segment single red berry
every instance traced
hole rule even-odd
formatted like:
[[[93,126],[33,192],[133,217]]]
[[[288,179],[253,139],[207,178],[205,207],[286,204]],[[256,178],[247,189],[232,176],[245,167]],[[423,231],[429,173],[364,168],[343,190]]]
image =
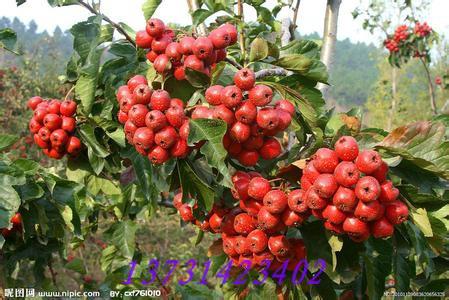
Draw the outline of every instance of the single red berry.
[[[234,230],[238,233],[243,235],[247,235],[248,234],[255,229],[255,224],[252,217],[246,213],[239,213],[234,219]]]
[[[170,58],[165,54],[159,54],[157,58],[154,60],[153,65],[153,66],[157,73],[163,74],[170,70],[172,67],[172,63],[171,65]]]
[[[330,174],[322,174],[318,176],[313,185],[313,187],[320,197],[325,198],[330,198],[334,195],[338,188],[338,186],[337,181],[336,181],[334,176]]]
[[[170,150],[170,154],[172,157],[176,157],[181,158],[185,157],[188,155],[190,150],[186,141],[187,140],[182,139],[178,139],[175,144],[174,144]]]
[[[355,193],[358,199],[362,200],[360,201],[368,202],[376,200],[379,196],[381,191],[380,186],[377,180],[373,177],[369,176],[365,176],[365,177],[360,178],[355,187]]]
[[[264,144],[264,140],[262,136],[250,136],[242,145],[244,149],[252,151],[255,150],[259,150]],[[260,150],[259,153],[260,155]]]
[[[232,192],[234,198],[238,200],[245,200],[249,198],[248,193],[249,179],[242,178],[234,182],[234,189],[230,191]]]
[[[206,101],[210,104],[215,106],[221,104],[221,94],[223,90],[224,87],[220,85],[213,85],[206,90],[205,97]]]
[[[33,136],[34,142],[39,148],[46,149],[50,147],[49,139],[48,141],[44,141],[38,134],[34,134]]]
[[[255,265],[259,265],[260,266],[266,264],[266,261],[274,261],[275,258],[273,254],[267,249],[259,253],[254,253],[253,256],[253,260]]]
[[[284,210],[281,216],[282,221],[286,226],[290,227],[294,227],[298,226],[303,223],[308,216],[309,215],[302,215],[293,211],[288,208]]]
[[[238,254],[236,251],[236,241],[234,237],[225,237],[227,238],[223,238],[223,250],[227,255],[232,257],[238,255]]]
[[[81,150],[82,146],[81,142],[77,137],[73,136],[70,136],[66,145],[66,152],[72,155],[77,155]]]
[[[211,109],[207,107],[203,106],[196,106],[191,115],[191,118],[194,119],[212,119],[214,115],[214,111]]]
[[[175,67],[174,73],[174,77],[179,81],[184,80],[186,78],[185,75],[185,67],[183,66],[177,66],[179,67]]]
[[[282,109],[286,111],[293,117],[295,114],[295,107],[289,100],[283,99],[278,101],[277,101],[275,105],[275,108],[280,109]]]
[[[153,37],[159,37],[163,35],[166,29],[164,22],[159,19],[155,18],[152,18],[148,20],[146,26],[146,30],[149,35]]]
[[[351,187],[353,186],[359,181],[360,177],[360,171],[359,171],[354,163],[347,161],[341,161],[337,166],[334,171],[334,176],[338,184],[339,184],[346,187]]]
[[[368,222],[372,221],[378,218],[379,214],[381,210],[381,205],[378,201],[374,201],[368,202],[359,201],[355,209],[354,214],[354,215],[363,221]]]
[[[149,50],[146,54],[146,58],[151,62],[154,63],[154,62],[158,56],[159,54],[152,50],[150,52]]]
[[[51,131],[61,128],[62,122],[62,118],[57,114],[49,113],[44,117],[43,122],[44,126],[50,130]]]
[[[55,114],[60,114],[60,110],[61,102],[57,100],[51,100],[48,104],[47,109],[48,113]]]
[[[221,28],[217,28],[217,29],[212,30],[210,34],[209,33],[209,38],[212,42],[213,45],[215,49],[223,49],[227,47],[231,44],[231,37],[229,33]]]
[[[136,101],[137,104],[143,104],[145,105],[149,103],[151,98],[152,92],[152,91],[148,85],[146,84],[140,84],[135,88],[134,93],[133,91]]]
[[[146,127],[139,127],[135,132],[133,136],[133,144],[140,147],[145,150],[148,150],[153,146],[154,142],[154,134],[152,130]]]
[[[312,183],[306,176],[302,176],[300,180],[300,184],[302,189],[305,191],[306,191],[311,187],[312,187],[313,184]]]
[[[146,49],[151,48],[151,44],[153,39],[153,37],[148,34],[146,30],[136,31],[136,43],[137,47],[144,49]]]
[[[178,132],[181,139],[188,140],[190,130],[189,121],[188,119],[186,120],[184,120],[184,121],[180,128],[179,127],[179,132]]]
[[[45,127],[43,127],[39,129],[38,134],[41,139],[46,142],[49,142],[50,140],[50,136],[52,131]]]
[[[179,51],[179,43],[175,42],[171,42],[167,47],[165,51],[165,54],[173,61],[177,61],[181,60],[182,56],[182,55]]]
[[[389,222],[387,218],[383,217],[378,220],[374,221],[371,225],[371,231],[372,235],[376,238],[385,238],[393,235],[394,230],[394,226]]]
[[[152,51],[153,51],[158,54],[164,54],[168,45],[172,42],[172,38],[166,35],[161,35],[163,36],[159,37],[153,39],[151,47]]]
[[[333,150],[326,148],[321,148],[316,151],[316,152],[314,156],[314,165],[318,172],[323,173],[328,173],[332,174],[337,166],[339,162],[339,160],[337,154]]]
[[[189,55],[193,53],[192,51],[194,42],[195,42],[195,38],[187,36],[180,39],[178,50],[181,54],[185,55]]]
[[[385,203],[388,202],[392,202],[396,200],[398,198],[399,194],[399,190],[393,186],[392,182],[390,181],[385,181],[385,182],[381,184],[380,189],[381,187],[381,190],[379,198],[380,201]]]
[[[242,143],[246,141],[250,136],[250,128],[248,125],[241,122],[235,122],[232,126],[230,132],[230,136],[233,140],[239,142],[237,143]]]
[[[253,198],[257,200],[262,201],[266,194],[271,190],[271,186],[269,181],[264,178],[260,177],[255,177],[250,180],[250,182],[248,188],[248,195]]]
[[[118,101],[120,101],[124,96],[128,96],[132,94],[132,91],[130,91],[127,85],[123,85],[118,88],[116,95]]]
[[[237,160],[238,158],[239,163],[247,167],[255,166],[257,163],[259,159],[259,155],[257,151],[249,150],[242,149],[238,155]]]
[[[248,98],[250,102],[257,106],[264,106],[270,103],[272,99],[273,95],[272,89],[267,86],[262,84],[254,86],[249,92],[248,97]]]
[[[263,205],[259,202],[255,201],[254,199],[248,198],[248,199],[239,201],[239,207],[249,215],[255,217],[257,217],[258,214]]]
[[[38,107],[33,113],[33,118],[36,122],[41,123],[42,123],[44,119],[48,112],[47,113],[47,109],[41,108]]]
[[[313,184],[318,177],[321,173],[314,167],[314,161],[312,160],[307,163],[305,168],[303,170],[303,177],[305,177]]]
[[[403,202],[399,201],[395,201],[390,204],[388,204],[385,210],[385,215],[389,222],[395,225],[400,224],[406,221],[408,217],[409,212],[408,208]]]
[[[350,237],[358,239],[364,237],[368,234],[369,237],[369,226],[364,222],[355,217],[351,216],[346,218],[346,219],[343,223],[343,229]]]
[[[121,98],[120,102],[119,100],[120,110],[124,112],[124,113],[128,113],[132,106],[138,103],[134,94],[130,94]]]
[[[182,204],[179,209],[179,212],[181,217],[184,222],[189,222],[194,221],[194,218],[192,208],[187,204]]]
[[[352,161],[356,159],[359,153],[359,150],[357,141],[351,136],[343,136],[339,138],[335,144],[335,151],[339,159],[343,160],[344,161]]]
[[[325,219],[331,223],[336,224],[340,224],[344,222],[346,218],[346,214],[335,206],[336,205],[328,204],[324,210],[323,209],[322,215]]]
[[[342,211],[347,212],[352,212],[356,206],[358,201],[355,194],[353,190],[342,186],[340,186],[334,195],[332,201],[335,206]]]
[[[342,224],[335,224],[328,221],[325,221],[324,223],[324,227],[328,230],[332,232],[334,234],[339,235],[344,233],[342,226]]]
[[[66,131],[70,133],[75,131],[76,127],[76,121],[74,118],[70,117],[65,117],[65,115],[62,119],[61,128]]]
[[[135,91],[135,89],[138,85],[143,84],[148,85],[148,83],[146,77],[142,75],[136,75],[134,76],[128,80],[127,85],[129,89],[129,91]]]
[[[162,164],[170,159],[169,153],[163,148],[159,146],[156,146],[149,152],[148,157],[150,161],[154,164]]]
[[[304,196],[305,202],[310,209],[316,210],[320,210],[325,208],[328,203],[326,199],[319,196],[319,195],[316,190],[312,187],[313,188],[309,188]]]
[[[145,123],[145,119],[148,112],[149,112],[146,105],[141,104],[137,104],[132,106],[128,113],[128,119],[138,127],[142,127],[146,126]]]
[[[30,119],[29,125],[29,129],[31,133],[38,133],[41,128],[43,127],[40,122],[38,122],[34,117]]]
[[[271,236],[268,241],[268,247],[270,251],[273,255],[283,257],[288,255],[290,251],[290,244],[286,237],[283,235],[280,235],[276,236]]]
[[[151,109],[155,110],[159,110],[163,112],[169,108],[170,106],[170,101],[171,99],[169,94],[166,90],[158,89],[160,90],[155,90],[152,94],[150,101],[150,105]]]
[[[268,108],[263,108],[258,111],[257,114],[256,120],[259,127],[265,129],[272,130],[276,129],[279,123],[279,117],[278,112],[276,109],[270,108],[266,107]]]
[[[165,112],[165,115],[170,125],[171,125],[176,128],[180,128],[184,122],[185,115],[184,110],[181,106],[177,105],[171,105],[169,109]]]
[[[31,110],[35,110],[38,104],[42,102],[43,102],[43,100],[42,98],[38,96],[34,96],[29,99],[27,103],[27,107],[31,109]]]
[[[165,114],[158,110],[151,110],[146,114],[145,119],[145,125],[149,128],[156,132],[165,127],[169,124],[165,115]]]
[[[272,214],[264,207],[262,207],[259,211],[257,217],[258,227],[263,230],[272,229],[276,228],[276,227],[280,222],[281,221],[278,215]]]
[[[237,120],[241,122],[249,125],[254,121],[256,120],[257,114],[257,109],[255,105],[251,102],[247,101],[243,101],[238,107],[235,112],[235,116]]]
[[[387,164],[383,161],[380,167],[370,175],[377,179],[379,183],[382,183],[386,181],[389,168]]]
[[[223,30],[228,33],[231,39],[230,43],[231,45],[236,43],[237,41],[237,35],[238,35],[236,27],[233,25],[228,23],[219,27],[219,29]]]
[[[362,172],[368,175],[371,174],[381,167],[382,163],[383,162],[379,153],[373,150],[364,150],[359,154],[355,161],[357,168]]]
[[[195,70],[199,72],[204,72],[205,69],[204,62],[194,55],[190,55],[186,57],[185,56],[183,64],[185,68],[189,68]]]
[[[211,229],[214,233],[218,233],[221,232],[221,228],[222,218],[219,214],[215,213],[214,213],[210,216],[209,221],[209,225]]]
[[[213,111],[214,111],[214,118],[223,120],[223,121],[227,123],[228,126],[231,126],[235,121],[234,112],[225,106],[226,105],[221,104],[221,105],[216,106]],[[250,129],[248,125],[248,134],[250,133]]]
[[[270,213],[277,214],[281,213],[287,208],[288,204],[288,198],[286,194],[282,191],[280,190],[271,190],[264,196],[263,201],[264,206]]]
[[[288,205],[291,210],[298,213],[303,213],[307,211],[308,210],[308,206],[306,204],[304,200],[304,191],[301,189],[291,191],[288,195]]]
[[[224,88],[221,93],[221,101],[225,106],[229,108],[233,108],[239,105],[241,102],[243,98],[242,92],[237,86],[233,85]]]
[[[244,68],[240,70],[234,75],[234,82],[236,86],[245,91],[249,90],[253,88],[255,83],[255,73],[251,70],[247,68]]]
[[[279,121],[278,120],[278,125],[275,129],[275,130],[280,132],[285,130],[289,127],[291,123],[292,117],[288,112],[282,109],[275,109],[277,112],[278,117]]]
[[[125,123],[124,128],[125,134],[127,137],[129,142],[131,139],[131,142],[130,142],[132,145],[132,141],[134,134],[138,127],[135,125],[129,120]]]
[[[67,143],[68,139],[68,135],[64,130],[60,129],[57,129],[53,131],[50,136],[50,141],[53,147],[54,146],[63,146]]]
[[[236,236],[235,239],[235,249],[238,254],[243,255],[249,255],[252,253],[250,248],[250,244],[246,237],[242,236]]]
[[[254,230],[248,234],[247,239],[249,243],[249,247],[252,252],[255,253],[260,253],[264,251],[267,247],[268,243],[268,237],[265,232],[259,229]]]
[[[202,60],[204,60],[211,56],[213,54],[214,48],[212,41],[209,38],[205,37],[198,37],[193,44],[192,49],[193,54],[198,58]]]
[[[166,126],[155,134],[154,139],[155,143],[159,146],[165,149],[168,149],[173,146],[179,137],[179,136],[174,127],[170,126]]]
[[[233,182],[234,183],[239,180],[242,179],[247,179],[248,181],[251,180],[251,176],[247,173],[242,171],[237,170],[234,174],[231,178],[231,179]]]

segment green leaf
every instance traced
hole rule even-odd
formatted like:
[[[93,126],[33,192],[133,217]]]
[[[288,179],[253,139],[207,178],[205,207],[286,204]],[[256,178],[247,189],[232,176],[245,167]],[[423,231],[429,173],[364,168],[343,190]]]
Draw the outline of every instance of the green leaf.
[[[320,46],[313,41],[309,40],[295,40],[282,47],[280,51],[281,55],[283,56],[291,54],[300,54],[308,58],[313,59],[319,60],[320,58]]]
[[[421,168],[431,172],[449,180],[449,141],[444,140],[446,128],[442,123],[433,123],[429,121],[420,121],[394,129],[377,147],[385,150],[392,155],[399,155],[410,162]]]
[[[268,43],[265,39],[261,38],[255,38],[252,42],[250,46],[250,53],[249,58],[251,62],[255,61],[262,60],[268,56],[269,50]]]
[[[341,238],[340,237],[335,235],[331,235],[328,239],[328,242],[331,248],[332,254],[332,264],[333,268],[332,271],[335,271],[337,264],[337,258],[336,253],[342,250],[343,246],[343,242]]]
[[[398,231],[395,231],[393,238],[394,247],[393,264],[393,275],[395,279],[395,288],[399,291],[404,292],[410,290],[410,280],[414,274],[413,270],[414,266],[408,259],[410,252],[410,245]]]
[[[210,85],[214,85],[218,83],[217,82],[225,69],[226,65],[227,65],[226,62],[223,61],[216,64],[215,68],[213,68],[210,81],[211,81]]]
[[[101,49],[97,49],[89,54],[87,60],[87,64],[81,70],[80,75],[75,87],[75,91],[78,96],[81,100],[83,106],[83,110],[87,115],[91,112],[94,100],[95,100],[95,94],[97,89],[99,69],[100,65],[100,60],[103,50]]]
[[[115,246],[121,253],[125,258],[132,259],[135,249],[135,236],[137,228],[137,224],[131,220],[127,220],[114,224],[107,232],[111,234],[110,239],[111,244]]]
[[[17,55],[20,55],[21,53],[18,48],[17,41],[17,34],[12,29],[8,28],[2,28],[4,29],[0,29],[0,48],[7,50]]]
[[[10,224],[10,220],[18,210],[21,203],[20,197],[16,191],[12,186],[0,184],[0,228],[7,228]]]
[[[216,12],[204,9],[198,9],[194,11],[192,15],[193,22],[193,26],[197,26],[202,23],[209,17],[215,13]]]
[[[423,208],[419,208],[415,211],[411,211],[411,217],[413,221],[423,233],[425,237],[432,237],[433,233],[429,218],[427,215],[427,211]]]
[[[55,7],[59,7],[63,6],[74,5],[79,4],[79,2],[75,0],[47,0],[50,6]]]
[[[32,181],[28,181],[27,183],[23,185],[17,186],[15,188],[19,195],[21,199],[21,201],[25,202],[31,200],[40,198],[44,195],[44,191],[41,186]]]
[[[11,166],[21,170],[22,171],[27,175],[34,175],[40,169],[40,165],[36,162],[28,159],[25,159],[21,158],[16,160],[11,164]]]
[[[126,143],[125,136],[123,128],[120,127],[115,130],[116,131],[111,132],[105,131],[108,136],[113,140],[120,146],[123,148],[126,147]]]
[[[108,157],[109,153],[105,147],[99,143],[96,136],[95,135],[94,128],[89,124],[83,124],[79,126],[79,132],[83,142],[85,144],[92,149],[93,154],[97,155],[99,157],[103,158]]]
[[[179,181],[181,185],[183,192],[184,197],[190,195],[194,198],[209,212],[212,208],[213,204],[215,200],[215,191],[202,180],[193,170],[188,161],[184,160],[178,160],[178,169]]]
[[[179,81],[174,77],[170,77],[165,81],[164,85],[164,89],[168,92],[169,92],[171,97],[174,98],[178,98],[182,100],[186,103],[192,96],[196,91],[196,88],[193,87],[189,82],[190,81],[184,80]]]
[[[88,147],[88,157],[91,167],[95,174],[99,175],[102,171],[105,165],[105,159],[101,157],[95,155],[91,147]]]
[[[434,264],[432,259],[435,255],[430,248],[422,232],[412,223],[407,221],[404,225],[405,225],[406,231],[418,259],[417,260],[423,269],[427,278],[431,275],[434,269]]]
[[[290,54],[283,56],[273,64],[284,68],[293,71],[298,74],[309,80],[318,81],[318,82],[327,83],[328,79],[328,75],[326,66],[320,61],[316,59],[312,59],[302,54]]]
[[[299,229],[302,235],[305,245],[308,250],[308,260],[313,261],[319,259],[324,259],[328,265],[332,264],[332,252],[330,244],[328,242],[323,225],[319,220],[314,222],[308,223],[300,227]]]
[[[146,20],[150,19],[158,7],[162,2],[162,0],[145,0],[143,4],[142,5],[142,9],[145,19]]]
[[[189,121],[190,131],[188,141],[189,145],[202,141],[208,141],[200,148],[200,152],[205,155],[207,161],[210,166],[217,169],[224,178],[223,184],[228,187],[232,188],[229,171],[227,165],[225,164],[225,160],[227,153],[223,146],[223,137],[227,130],[227,126],[224,121],[216,119],[199,119],[193,120],[193,119]]]
[[[0,151],[2,151],[10,147],[17,141],[18,141],[19,137],[15,135],[5,134],[1,134],[0,137]]]
[[[203,73],[189,68],[185,68],[185,75],[188,82],[193,86],[197,88],[205,88],[210,85],[210,79],[207,75]]]
[[[90,21],[86,21],[75,24],[70,30],[70,31],[74,38],[73,45],[74,50],[77,52],[84,64],[89,55],[98,45],[100,39],[101,33],[101,28],[100,24],[102,19],[94,19],[95,22]]]
[[[78,258],[74,258],[74,259],[66,264],[65,267],[66,268],[70,270],[74,271],[80,274],[86,274],[86,270],[85,269],[83,260],[82,260]]]

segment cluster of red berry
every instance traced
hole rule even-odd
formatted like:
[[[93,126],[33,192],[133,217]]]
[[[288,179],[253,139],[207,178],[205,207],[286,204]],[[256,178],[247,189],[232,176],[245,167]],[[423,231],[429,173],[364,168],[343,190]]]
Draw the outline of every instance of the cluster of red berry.
[[[10,236],[15,232],[21,232],[22,230],[22,218],[20,213],[17,213],[11,218],[10,223],[12,223],[12,228],[10,229],[5,228],[1,229],[0,228],[1,235],[5,238],[9,237]]]
[[[407,25],[401,25],[396,28],[393,38],[397,43],[399,43],[406,40],[409,36],[409,29]]]
[[[211,86],[206,90],[205,99],[212,107],[197,106],[192,114],[192,119],[203,118],[216,118],[227,122],[228,130],[224,137],[223,142],[225,148],[232,157],[237,158],[240,163],[245,166],[252,166],[256,165],[260,157],[267,160],[273,159],[279,156],[282,150],[279,142],[274,136],[278,133],[283,131],[290,125],[292,117],[295,113],[295,107],[287,100],[280,100],[273,106],[269,106],[274,94],[271,88],[262,84],[255,84],[255,75],[253,71],[245,68],[238,71],[234,77],[234,85],[224,87],[220,85]]]
[[[437,85],[441,85],[442,83],[442,78],[440,76],[436,76],[435,79],[435,84]]]
[[[129,80],[126,85],[120,87],[116,95],[119,102],[120,108],[118,115],[119,122],[124,125],[124,129],[127,140],[141,154],[148,157],[153,164],[161,164],[167,161],[172,157],[184,157],[189,153],[190,149],[187,144],[187,140],[189,133],[189,128],[188,119],[185,115],[184,108],[184,102],[176,98],[171,98],[168,92],[162,89],[153,91],[148,85],[146,78],[140,75],[136,75]]]
[[[40,97],[36,96],[29,99],[27,104],[29,108],[33,110],[33,116],[29,123],[29,129],[34,136],[34,141],[36,145],[43,149],[44,154],[53,159],[60,159],[66,154],[73,156],[77,156],[82,147],[81,141],[74,135],[76,127],[76,121],[74,117],[77,108],[77,104],[71,100],[60,101],[55,99],[51,100],[45,100]]]
[[[394,231],[394,226],[405,221],[408,216],[408,207],[398,199],[399,190],[393,186],[392,182],[387,179],[388,167],[377,152],[373,150],[365,150],[360,152],[357,142],[353,137],[343,136],[335,144],[335,151],[327,148],[320,148],[314,155],[312,160],[306,165],[301,178],[301,186],[304,191],[303,201],[312,211],[313,215],[320,219],[326,220],[324,224],[327,229],[337,234],[347,233],[353,241],[360,242],[366,240],[371,234],[376,238],[384,238],[392,235]]]
[[[137,46],[144,49],[148,49],[147,56],[148,60],[152,62],[155,70],[161,74],[173,71],[175,78],[179,80],[185,79],[185,68],[189,68],[209,75],[211,68],[216,63],[220,62],[226,58],[226,47],[235,44],[237,40],[237,31],[234,25],[229,24],[225,24],[214,30],[210,33],[208,37],[200,37],[196,38],[189,36],[181,37],[177,43],[174,31],[165,26],[164,22],[155,18],[147,20],[146,30],[138,31],[136,35],[136,42]]]
[[[284,234],[287,228],[297,226],[309,217],[310,213],[308,207],[303,204],[301,198],[302,190],[294,190],[286,193],[280,189],[273,188],[269,181],[256,172],[246,172],[237,171],[232,178],[234,184],[233,195],[240,206],[232,208],[224,208],[216,205],[203,221],[196,220],[191,205],[182,202],[182,194],[180,193],[175,196],[173,203],[184,221],[193,223],[203,230],[221,234],[224,251],[237,266],[245,259],[252,261],[252,265],[260,265],[264,259],[273,260],[270,269],[276,269],[284,260],[289,259],[288,270],[293,270],[297,263],[306,256],[304,244],[301,239],[288,239]]]
[[[432,28],[425,22],[421,24],[420,22],[416,22],[414,30],[414,33],[419,37],[425,37],[429,35],[432,31]]]

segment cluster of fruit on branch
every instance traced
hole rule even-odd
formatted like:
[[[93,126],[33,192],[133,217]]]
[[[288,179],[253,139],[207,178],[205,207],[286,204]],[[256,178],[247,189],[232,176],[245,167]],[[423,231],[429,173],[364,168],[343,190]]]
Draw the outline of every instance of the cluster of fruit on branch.
[[[153,63],[154,69],[161,74],[165,74],[172,72],[176,79],[181,80],[185,79],[185,68],[189,68],[208,75],[215,64],[226,59],[226,47],[230,46],[236,43],[237,39],[237,31],[234,25],[229,24],[225,24],[214,30],[206,37],[176,36],[172,29],[168,28],[161,19],[152,18],[147,21],[145,30],[138,31],[136,34],[136,45],[141,48],[148,50],[147,55],[148,60]]]
[[[299,189],[288,190],[283,187],[275,187],[259,173],[238,171],[231,177],[235,188],[231,191],[236,202],[235,207],[230,208],[215,204],[213,208],[202,220],[195,219],[194,212],[197,206],[192,207],[187,203],[182,203],[182,193],[178,193],[174,198],[173,203],[184,221],[196,224],[201,230],[221,235],[223,250],[236,266],[241,265],[243,260],[250,260],[253,267],[260,266],[264,259],[271,261],[270,270],[276,270],[284,261],[289,260],[287,270],[293,270],[299,261],[307,255],[302,239],[287,238],[285,232],[288,227],[296,227],[305,221],[310,215],[309,209],[304,205],[298,205],[301,193]]]
[[[408,56],[410,52],[413,57],[422,57],[427,55],[428,53],[427,49],[423,49],[420,46],[422,41],[429,36],[432,32],[432,28],[425,22],[421,24],[420,22],[416,22],[413,29],[404,24],[397,27],[392,35],[388,36],[384,43],[385,46],[391,54],[402,52],[407,53]]]
[[[295,113],[295,109],[292,103],[287,100],[279,100],[274,105],[270,105],[273,99],[273,92],[271,88],[262,84],[255,84],[255,75],[252,70],[245,68],[238,71],[234,77],[234,85],[225,86],[215,85],[208,88],[204,96],[210,106],[197,106],[192,113],[192,119],[203,118],[213,118],[220,119],[227,123],[228,130],[223,139],[223,143],[230,156],[236,158],[243,166],[252,166],[256,165],[260,157],[266,160],[270,160],[279,156],[282,150],[279,142],[274,136],[288,128]]]
[[[22,230],[22,217],[20,213],[16,213],[11,219],[10,222],[12,225],[11,229],[5,228],[0,229],[1,234],[4,238],[8,238],[9,237],[16,232],[21,232]]]
[[[161,164],[167,161],[171,158],[183,158],[191,151],[187,144],[187,140],[189,133],[189,128],[188,119],[185,114],[184,103],[181,99],[171,98],[169,94],[166,90],[161,89],[153,91],[148,85],[146,78],[140,75],[136,75],[130,79],[126,85],[122,86],[118,89],[117,96],[120,108],[118,115],[119,122],[124,125],[125,136],[128,142],[142,155],[147,156],[153,164]]]
[[[342,136],[335,144],[335,150],[320,148],[313,156],[304,169],[301,179],[301,187],[304,191],[303,200],[314,216],[325,221],[324,226],[329,230],[337,234],[347,234],[353,241],[362,242],[372,235],[376,238],[383,238],[391,236],[394,231],[394,227],[408,219],[408,206],[398,199],[399,191],[387,177],[389,169],[387,165],[382,159],[378,152],[371,150],[360,151],[356,140],[349,136]]]
[[[33,136],[35,144],[39,147],[43,149],[43,153],[49,157],[55,159],[61,159],[66,154],[73,156],[78,155],[82,147],[81,141],[74,135],[76,128],[76,121],[74,117],[77,107],[76,101],[68,100],[61,101],[56,99],[50,100],[45,100],[38,96],[29,99],[27,105],[33,112],[33,116],[29,123],[29,129]]]

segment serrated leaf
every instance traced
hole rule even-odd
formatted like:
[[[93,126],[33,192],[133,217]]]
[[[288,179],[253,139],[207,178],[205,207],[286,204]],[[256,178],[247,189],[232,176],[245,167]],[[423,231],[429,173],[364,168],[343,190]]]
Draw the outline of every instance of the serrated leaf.
[[[34,175],[39,170],[40,166],[37,162],[27,159],[20,158],[20,159],[15,160],[11,165],[11,166],[21,170],[22,171],[26,174],[29,175]]]
[[[15,186],[16,191],[18,192],[19,196],[21,199],[21,201],[25,202],[33,199],[37,199],[43,196],[44,195],[44,191],[41,186],[35,183],[35,182],[30,181],[25,184],[19,186]]]
[[[10,147],[17,141],[18,141],[19,137],[15,135],[6,134],[2,134],[1,136],[0,134],[0,151],[2,151]]]
[[[0,228],[8,228],[10,225],[10,220],[18,210],[21,203],[20,197],[16,191],[12,186],[2,184],[0,187]]]
[[[268,43],[265,39],[261,38],[255,38],[252,42],[250,46],[250,53],[249,58],[251,62],[255,61],[262,60],[268,56],[269,50]]]
[[[108,232],[111,234],[110,238],[110,242],[120,251],[123,256],[129,259],[132,259],[135,249],[135,236],[137,228],[137,224],[130,220],[126,220],[113,225]]]
[[[142,9],[145,19],[146,20],[150,19],[158,7],[162,2],[162,0],[145,0],[143,4],[142,5]]]
[[[225,164],[225,160],[227,153],[223,146],[223,137],[227,130],[227,126],[224,121],[216,119],[193,119],[189,121],[190,130],[188,143],[191,144],[201,141],[207,141],[200,149],[200,153],[204,154],[210,166],[217,169],[224,177],[223,184],[228,187],[232,188],[229,171],[227,165]]]
[[[303,238],[306,248],[314,251],[308,251],[308,260],[311,261],[319,259],[325,260],[327,264],[332,264],[332,251],[327,239],[324,228],[321,222],[316,221],[309,223],[305,224],[299,228]]]
[[[82,140],[84,144],[85,144],[92,149],[93,154],[94,154],[99,157],[103,158],[108,157],[109,153],[105,147],[99,143],[95,134],[94,128],[89,124],[83,124],[79,126],[79,132]]]
[[[211,73],[211,77],[210,81],[211,81],[210,85],[215,85],[219,79],[221,75],[225,69],[226,65],[227,65],[226,62],[223,61],[216,64]]]
[[[50,6],[55,7],[59,7],[63,6],[74,5],[79,4],[79,2],[75,0],[47,0]]]
[[[282,47],[280,51],[282,56],[290,54],[300,54],[312,59],[316,59],[319,60],[320,58],[320,46],[313,41],[309,40],[295,40]]]
[[[20,55],[21,53],[18,48],[17,41],[17,36],[16,32],[9,28],[2,28],[4,29],[0,29],[0,48],[7,50],[17,55]]]
[[[193,87],[200,88],[205,88],[210,85],[210,77],[205,74],[201,72],[194,70],[190,68],[185,68],[185,75],[187,80]]]
[[[198,9],[194,11],[192,15],[193,22],[193,26],[197,26],[202,23],[209,17],[215,13],[216,12],[205,9]]]
[[[120,146],[124,148],[125,146],[126,148],[126,143],[125,134],[123,128],[120,127],[115,130],[116,131],[111,132],[105,131],[108,136],[113,140]]]
[[[432,237],[433,233],[431,225],[429,219],[427,215],[427,211],[423,208],[419,208],[415,211],[411,211],[411,217],[413,221],[423,233],[425,237]]]

